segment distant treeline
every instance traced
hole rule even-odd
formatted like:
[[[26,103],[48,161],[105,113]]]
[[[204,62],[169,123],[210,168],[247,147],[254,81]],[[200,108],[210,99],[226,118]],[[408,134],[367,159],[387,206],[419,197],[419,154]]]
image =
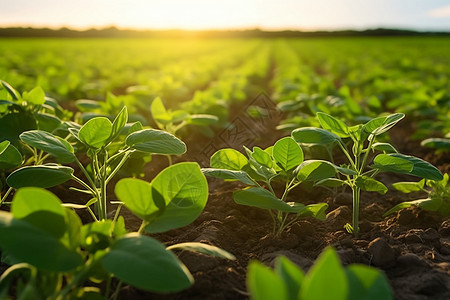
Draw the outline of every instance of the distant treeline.
[[[190,37],[213,38],[248,38],[252,37],[259,38],[288,37],[323,37],[346,36],[450,36],[450,31],[420,31],[397,29],[382,28],[363,30],[316,31],[297,31],[293,30],[273,31],[264,31],[259,29],[239,30],[200,30],[196,31],[184,30],[141,30],[121,29],[112,27],[101,29],[75,30],[67,28],[54,29],[46,28],[18,27],[10,27],[8,28],[0,28],[0,37],[50,37],[83,38],[95,38],[100,37],[121,38],[125,37],[134,38],[151,37],[156,38],[160,37],[169,38],[183,38]]]

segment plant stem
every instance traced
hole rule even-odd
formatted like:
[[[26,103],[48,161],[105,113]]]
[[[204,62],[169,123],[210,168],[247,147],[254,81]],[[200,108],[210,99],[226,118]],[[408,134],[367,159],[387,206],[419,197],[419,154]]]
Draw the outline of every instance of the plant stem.
[[[360,173],[362,173],[364,169],[366,161],[367,161],[368,155],[371,149],[375,139],[376,138],[372,135],[370,135],[369,138],[370,141],[366,152],[364,155],[362,163],[360,169]]]
[[[171,155],[166,155],[166,156],[168,160],[169,166],[171,166],[173,164]]]
[[[356,186],[354,186],[352,187],[353,199],[353,216],[352,223],[354,236],[357,237],[359,230],[358,221],[359,223],[359,212],[360,192],[360,188]]]
[[[109,182],[117,173],[124,164],[126,161],[134,151],[134,150],[130,151],[126,151],[124,156],[122,158],[118,165],[116,167],[110,174],[106,179],[106,184],[110,183]]]
[[[119,282],[114,293],[114,297],[113,300],[117,300],[118,298],[118,294],[119,296],[120,289],[122,285],[122,281],[119,281]]]
[[[98,195],[97,191],[96,191],[91,187],[88,185],[83,181],[74,175],[72,173],[72,179],[73,179],[79,183],[88,190],[89,190],[89,191],[93,196],[97,197]]]
[[[338,142],[338,146],[339,145],[341,149],[344,153],[351,164],[355,170],[358,170],[354,162],[350,156],[347,150],[341,142]]]
[[[143,220],[145,221],[142,221],[141,225],[138,231],[137,232],[141,234],[144,230],[145,228],[149,223],[150,222]]]
[[[12,187],[9,187],[7,191],[6,192],[3,197],[0,197],[0,206],[2,205],[13,189]]]

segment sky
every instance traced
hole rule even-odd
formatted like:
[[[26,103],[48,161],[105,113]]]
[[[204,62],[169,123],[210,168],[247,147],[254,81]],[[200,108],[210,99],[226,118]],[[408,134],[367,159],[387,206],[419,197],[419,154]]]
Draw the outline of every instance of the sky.
[[[424,30],[443,30],[450,31],[450,0],[379,0],[375,1],[361,0],[282,0],[273,1],[257,0],[97,0],[0,0],[0,27],[19,26],[48,27],[53,28],[68,27],[76,29],[99,28],[114,26],[121,28],[154,29],[220,29],[259,28],[267,30],[295,29],[304,30],[317,30],[362,29],[382,27]]]

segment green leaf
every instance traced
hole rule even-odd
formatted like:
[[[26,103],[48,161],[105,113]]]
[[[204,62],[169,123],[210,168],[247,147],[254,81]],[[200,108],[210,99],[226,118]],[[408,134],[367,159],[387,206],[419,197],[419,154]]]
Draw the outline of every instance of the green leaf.
[[[272,209],[285,212],[289,212],[293,213],[298,211],[299,209],[292,206],[282,201],[273,195],[272,193],[265,189],[260,187],[252,187],[244,190],[233,192],[233,198],[236,203],[249,206],[256,207],[263,209]]]
[[[112,129],[112,124],[108,118],[104,117],[96,117],[91,119],[83,125],[79,131],[78,136],[80,140],[88,146],[93,148],[98,149],[105,145],[111,135]]]
[[[36,105],[41,105],[45,103],[45,94],[41,87],[35,87],[35,88],[30,91],[30,92],[26,94],[26,97],[24,97],[24,101],[25,100],[29,103]]]
[[[190,286],[193,282],[192,276],[187,269],[177,258],[174,254],[164,248],[166,247],[156,240],[150,237],[136,234],[128,234],[114,242],[109,252],[102,258],[102,262],[105,269],[120,280],[135,287],[148,291],[164,293],[171,292],[178,292]]]
[[[273,164],[273,161],[271,156],[266,152],[260,148],[258,147],[254,147],[253,149],[252,158],[259,164],[264,166],[268,168],[272,168]]]
[[[9,140],[14,146],[19,147],[20,143],[19,136],[22,132],[29,130],[37,129],[37,125],[36,120],[32,114],[24,112],[19,113],[10,113],[0,118],[0,141]]]
[[[222,179],[227,180],[238,180],[248,185],[255,185],[255,184],[251,179],[247,173],[243,171],[238,171],[221,169],[207,168],[202,168],[202,171],[205,176],[208,176]]]
[[[143,129],[143,127],[141,123],[142,122],[137,121],[131,124],[129,124],[127,135],[131,135],[130,134]]]
[[[391,128],[405,116],[403,113],[396,113],[385,117],[381,117],[373,119],[368,122],[363,126],[363,130],[369,134],[371,134],[375,136],[379,135],[387,131]]]
[[[316,181],[328,178],[334,177],[336,172],[336,168],[330,163],[326,161],[320,160],[307,160],[302,163],[298,168],[297,179],[300,181]]]
[[[273,147],[273,156],[276,162],[283,170],[287,171],[292,169],[296,167],[303,162],[303,152],[299,145],[290,137],[286,137],[277,141]]]
[[[448,138],[430,138],[422,141],[421,144],[422,146],[432,148],[438,149],[442,149],[447,151],[450,150],[450,139]]]
[[[292,136],[294,140],[298,143],[305,144],[311,144],[328,145],[332,144],[341,140],[339,136],[329,131],[320,128],[310,127],[302,127],[304,128],[299,128],[292,131]]]
[[[438,197],[429,197],[431,198],[421,199],[410,201],[402,202],[398,204],[389,210],[384,214],[383,213],[383,217],[385,217],[399,210],[413,206],[417,206],[426,210],[433,211],[440,211],[442,207],[443,202],[442,198]],[[450,214],[450,211],[442,211],[443,215],[447,215]]]
[[[344,122],[333,117],[327,114],[318,111],[317,116],[319,121],[321,125],[324,129],[332,132],[342,138],[349,137],[349,131],[348,127]]]
[[[36,113],[35,116],[37,123],[39,131],[40,130],[48,132],[52,132],[59,127],[62,123],[62,121],[57,117],[51,114],[45,113]]]
[[[140,218],[147,221],[151,221],[155,218],[157,214],[161,213],[161,210],[165,209],[165,203],[160,201],[160,203],[156,202],[152,197],[152,189],[151,184],[143,180],[132,178],[123,178],[115,185],[115,193],[119,200],[122,201],[129,210]]]
[[[18,92],[10,85],[7,82],[0,80],[0,82],[3,87],[8,93],[12,98],[12,99],[16,101],[20,99],[20,96]]]
[[[220,248],[206,244],[202,243],[194,242],[184,242],[186,243],[181,243],[173,245],[170,246],[165,249],[170,250],[175,250],[173,249],[185,250],[205,254],[209,256],[217,257],[226,259],[235,260],[235,256],[228,252]]]
[[[127,136],[125,143],[129,146],[136,150],[148,153],[156,154],[175,155],[180,155],[186,152],[186,146],[183,142],[173,135],[167,132],[159,130],[153,129],[145,129],[131,133],[128,137]]]
[[[381,151],[385,153],[398,153],[398,152],[391,144],[387,143],[374,143],[372,146],[373,149],[376,150]]]
[[[219,118],[218,117],[214,115],[202,114],[193,114],[195,115],[190,115],[188,119],[187,118],[187,123],[192,125],[201,126],[208,126],[214,124],[216,124],[219,120]]]
[[[111,142],[112,141],[119,136],[120,133],[122,129],[126,124],[128,120],[128,111],[126,106],[124,106],[114,120],[112,126],[112,128],[110,136],[108,140]]]
[[[361,190],[368,191],[373,191],[377,192],[381,194],[385,194],[388,190],[386,186],[382,183],[370,177],[366,176],[358,176],[355,181],[355,183]]]
[[[3,251],[13,254],[14,258],[20,261],[28,263],[41,270],[59,272],[66,272],[74,269],[83,263],[82,257],[78,253],[67,248],[55,237],[51,234],[39,228],[28,222],[13,218],[12,214],[0,211],[0,244]],[[36,212],[38,214],[45,212]]]
[[[53,164],[45,164],[47,165],[29,166],[18,169],[9,175],[6,180],[8,185],[16,189],[24,187],[36,187],[47,188],[55,186],[65,182],[72,179],[72,175],[74,171],[71,167],[60,166]]]
[[[248,164],[247,158],[241,153],[236,150],[232,149],[221,149],[216,152],[211,156],[210,161],[210,166],[213,168],[221,169],[234,170],[239,171]]]
[[[160,201],[166,204],[166,209],[153,221],[145,228],[146,232],[153,233],[158,233],[185,226],[193,222],[202,212],[206,204],[208,196],[208,185],[206,179],[197,163],[189,162],[174,164],[160,172],[151,183],[152,187],[152,196],[155,201]]]
[[[20,135],[20,139],[24,142],[33,147],[46,152],[50,154],[55,157],[58,162],[63,163],[69,163],[73,162],[76,158],[74,154],[74,150],[72,146],[65,140],[50,133],[43,131],[35,130],[25,132]]]
[[[28,222],[50,234],[51,234],[56,238],[61,238],[64,234],[66,230],[66,214],[60,200],[55,195],[48,191],[40,188],[30,187],[20,189],[15,193],[11,207],[11,212],[14,218]],[[39,219],[38,217],[44,217],[43,219]]]
[[[300,289],[302,283],[304,279],[304,274],[300,268],[284,256],[280,256],[276,258],[274,270],[276,275],[283,280],[284,284],[287,289],[288,295],[288,299],[297,299]]]
[[[20,152],[8,141],[4,141],[0,143],[0,169],[11,169],[18,166],[22,164],[22,156]]]
[[[335,166],[336,170],[340,173],[344,175],[356,175],[358,174],[355,170],[351,169],[346,166]]]
[[[321,186],[334,187],[338,187],[342,186],[347,183],[346,182],[342,180],[335,178],[325,178],[327,179],[320,180],[315,183],[314,186]]]
[[[422,178],[439,181],[443,179],[442,173],[435,167],[429,163],[419,158],[413,156],[409,156],[397,153],[392,154],[388,154],[391,158],[400,159],[413,165],[412,170],[406,172],[401,169],[396,173],[402,173],[414,175]],[[377,158],[382,155],[378,155],[375,159],[374,162],[379,164],[379,158],[377,161]]]
[[[425,180],[422,180],[418,182],[398,182],[391,185],[393,188],[403,193],[417,192],[422,190],[424,186]]]
[[[278,276],[269,268],[257,261],[251,261],[248,267],[247,280],[247,287],[253,300],[271,300],[275,299],[284,300],[293,299],[288,297],[288,290],[282,279]]]
[[[380,271],[365,265],[353,264],[346,268],[346,273],[350,288],[350,292],[347,299],[352,300],[373,300],[384,299],[388,300],[393,299],[391,288],[385,275]]]
[[[320,220],[325,220],[326,216],[325,212],[328,207],[328,204],[324,203],[319,203],[315,204],[312,204],[304,206],[301,210],[297,212],[297,216],[300,217],[306,217],[310,216]]]
[[[319,257],[316,262],[309,271],[305,277],[300,293],[300,299],[309,300],[322,299],[345,300],[347,299],[347,295],[349,291],[347,278],[336,253],[332,248],[327,248]]]
[[[79,111],[84,112],[90,112],[101,109],[102,108],[98,101],[94,100],[82,99],[75,101],[75,105]]]
[[[408,174],[413,170],[414,164],[408,160],[399,157],[395,157],[390,154],[378,154],[374,159],[374,164],[372,167],[381,171],[386,172],[390,172]]]
[[[154,120],[157,124],[159,128],[163,128],[166,125],[171,123],[172,122],[172,118],[170,114],[167,111],[162,101],[158,96],[157,98],[156,98],[152,101],[150,110],[153,118]]]

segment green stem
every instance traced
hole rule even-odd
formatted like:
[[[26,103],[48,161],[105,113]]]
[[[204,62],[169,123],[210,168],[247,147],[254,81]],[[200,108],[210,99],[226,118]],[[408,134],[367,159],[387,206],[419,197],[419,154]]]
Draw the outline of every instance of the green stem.
[[[350,156],[347,150],[341,142],[338,142],[338,146],[339,145],[341,149],[344,153],[351,164],[355,170],[358,170],[354,162]]]
[[[105,299],[108,299],[108,297],[110,293],[111,286],[111,282],[112,276],[108,276],[106,284],[105,293]]]
[[[96,185],[91,177],[87,171],[78,159],[76,158],[75,160],[77,164],[89,182],[94,189],[96,189]]]
[[[12,187],[11,188],[10,186],[6,192],[3,197],[0,198],[0,206],[2,205],[13,189]]]
[[[359,219],[359,212],[360,192],[360,188],[356,186],[354,186],[352,187],[353,197],[353,214],[352,223],[354,236],[357,237],[359,230],[359,225],[358,227]]]
[[[362,173],[364,169],[366,161],[367,161],[368,155],[372,146],[374,142],[375,138],[373,135],[370,135],[369,138],[370,141],[367,150],[364,155],[362,163],[360,168],[360,172],[358,173]]]
[[[144,230],[145,228],[149,223],[150,222],[143,220],[145,221],[142,221],[141,225],[138,231],[137,232],[141,234]]]
[[[101,211],[100,220],[104,220],[107,219],[107,185],[106,181],[107,177],[107,170],[106,166],[107,156],[107,152],[104,148],[104,153],[103,157],[104,159],[102,168],[97,171],[99,171],[99,175],[101,191],[101,197],[100,201]]]
[[[171,166],[173,164],[171,155],[166,155],[166,156],[168,160],[169,166]]]
[[[119,282],[116,288],[114,293],[114,297],[113,300],[117,300],[118,298],[119,292],[120,294],[120,289],[122,285],[122,281],[119,281]]]
[[[81,283],[81,282],[88,273],[92,267],[94,265],[93,260],[89,260],[86,264],[84,269],[83,269],[78,273],[77,273],[71,281],[58,293],[54,299],[65,299],[66,295],[76,286]]]
[[[87,209],[89,213],[90,213],[93,218],[95,222],[98,222],[98,220],[96,216],[92,210],[88,205],[87,208]]]
[[[79,178],[72,174],[72,179],[76,181],[88,190],[93,196],[97,197],[98,195],[97,191],[96,191],[92,188]]]
[[[133,151],[129,151],[125,152],[125,154],[122,158],[118,165],[116,167],[110,174],[107,178],[106,180],[106,184],[108,184],[111,179],[115,176],[120,169],[125,163],[130,156],[134,151],[133,149]]]

